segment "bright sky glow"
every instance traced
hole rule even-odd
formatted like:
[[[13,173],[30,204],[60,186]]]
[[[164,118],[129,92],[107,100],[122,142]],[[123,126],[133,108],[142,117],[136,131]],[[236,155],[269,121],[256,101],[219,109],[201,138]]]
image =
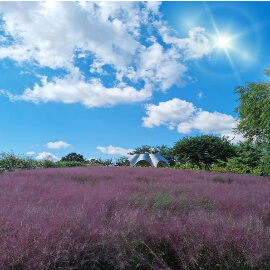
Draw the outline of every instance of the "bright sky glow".
[[[216,39],[216,45],[214,45],[224,49],[230,48],[232,47],[231,42],[231,38],[230,38],[226,36],[221,36],[223,35],[219,36]]]
[[[87,158],[110,158],[125,155],[133,149],[144,144],[157,145],[165,144],[171,146],[182,137],[200,134],[228,135],[236,141],[242,139],[232,134],[237,122],[237,116],[234,111],[236,105],[236,97],[233,93],[235,86],[260,79],[266,79],[263,74],[269,63],[270,45],[270,2],[191,2],[187,1],[145,2],[106,2],[66,1],[24,2],[2,1],[0,5],[0,115],[0,152],[13,150],[17,154],[29,154],[38,159],[49,158],[55,161],[72,151],[82,154]]]

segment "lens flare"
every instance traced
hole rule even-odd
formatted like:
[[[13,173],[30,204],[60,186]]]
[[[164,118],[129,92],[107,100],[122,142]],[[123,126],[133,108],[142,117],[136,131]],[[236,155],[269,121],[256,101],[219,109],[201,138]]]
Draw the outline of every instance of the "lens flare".
[[[216,43],[217,46],[223,48],[227,48],[231,47],[230,39],[228,37],[224,36],[221,36],[217,38]]]

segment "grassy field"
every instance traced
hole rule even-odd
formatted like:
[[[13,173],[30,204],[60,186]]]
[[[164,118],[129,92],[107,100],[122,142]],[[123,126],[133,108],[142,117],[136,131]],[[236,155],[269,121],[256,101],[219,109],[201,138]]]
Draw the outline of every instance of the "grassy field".
[[[269,178],[224,173],[147,168],[109,167],[78,167],[74,168],[63,168],[28,170],[0,173],[0,269],[178,269],[203,269],[207,270],[226,269],[270,269],[270,183]]]

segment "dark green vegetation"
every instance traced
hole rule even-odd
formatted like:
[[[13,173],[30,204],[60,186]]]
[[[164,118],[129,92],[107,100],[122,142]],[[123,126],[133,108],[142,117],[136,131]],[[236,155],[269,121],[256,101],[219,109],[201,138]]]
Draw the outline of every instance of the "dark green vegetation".
[[[63,162],[70,161],[81,162],[81,163],[85,162],[85,160],[83,156],[83,155],[75,153],[76,152],[71,152],[73,153],[70,153],[67,155],[61,158],[61,161],[65,161]]]
[[[235,147],[231,144],[229,140],[224,137],[221,138],[216,136],[210,135],[202,135],[204,136],[188,137],[184,138],[176,143],[173,150],[178,160],[183,163],[185,162],[189,162],[198,166],[201,171],[203,165],[207,171],[209,170],[211,165],[215,163],[220,160],[221,161],[227,161],[228,158],[236,156],[236,151]]]
[[[155,147],[144,145],[135,149],[134,153],[141,153],[150,152],[158,153],[168,159],[172,168],[181,169],[194,169],[201,170],[203,169],[213,171],[227,172],[244,173],[248,170],[252,173],[260,173],[266,166],[267,152],[259,145],[252,142],[245,142],[234,145],[226,138],[222,138],[211,135],[203,135],[194,137],[185,137],[175,143],[174,147],[170,148],[164,145]],[[121,157],[114,162],[110,159],[96,159],[86,160],[81,154],[72,153],[63,158],[59,161],[55,162],[48,160],[39,161],[23,156],[17,156],[13,153],[0,153],[0,171],[13,171],[19,169],[56,168],[65,167],[88,166],[130,166],[126,157]],[[135,166],[140,167],[149,167],[148,163],[141,161]]]
[[[239,123],[236,131],[249,141],[254,142],[262,148],[264,149],[265,154],[263,160],[263,170],[270,172],[270,105],[270,83],[268,82],[260,81],[255,83],[250,81],[243,86],[235,87],[235,92],[238,96],[239,106],[235,110],[239,115]],[[270,69],[267,69],[265,73],[270,77]]]

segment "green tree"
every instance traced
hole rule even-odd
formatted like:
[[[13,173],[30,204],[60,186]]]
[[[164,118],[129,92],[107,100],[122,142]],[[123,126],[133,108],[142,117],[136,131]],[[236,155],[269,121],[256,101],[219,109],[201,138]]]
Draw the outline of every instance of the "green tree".
[[[75,161],[83,163],[85,162],[85,160],[83,156],[83,155],[75,153],[74,151],[73,153],[69,153],[69,154],[61,158],[61,161]]]
[[[270,113],[269,115],[270,107],[270,83],[267,82],[260,81],[256,83],[248,83],[244,86],[240,86],[236,87],[234,92],[238,95],[239,106],[235,110],[239,116],[239,122],[236,131],[244,137],[251,141],[258,143],[264,150],[264,155],[262,159],[262,167],[264,171],[270,172]],[[270,76],[270,67],[265,72],[266,75]]]
[[[98,165],[104,166],[108,166],[113,164],[112,159],[108,159],[102,160],[101,158],[95,159],[91,158],[93,159],[91,159],[87,162],[91,165],[93,165],[100,166]]]
[[[235,168],[250,169],[254,169],[260,167],[262,158],[264,156],[264,152],[262,148],[259,146],[253,143],[247,141],[245,142],[241,142],[236,146],[236,150],[237,156],[232,158],[228,160],[227,168],[231,169]]]
[[[251,141],[254,141],[260,143],[265,143],[269,146],[270,138],[270,113],[269,115],[270,107],[270,84],[265,82],[261,81],[257,83],[248,83],[244,86],[240,86],[236,87],[234,92],[238,95],[239,106],[235,110],[239,116],[239,122],[236,130],[240,134],[245,138]]]
[[[119,158],[118,158],[115,163],[116,166],[128,166],[129,164],[128,158],[124,156],[123,156]]]
[[[132,154],[140,154],[151,153],[155,153],[157,152],[155,148],[155,147],[147,145],[143,145],[140,147],[134,148],[136,149],[128,154],[134,155]]]
[[[169,162],[170,166],[173,166],[175,163],[175,158],[173,148],[171,148],[166,145],[162,144],[161,146],[156,146],[155,148],[157,153],[165,158]]]
[[[268,148],[270,141],[270,113],[269,115],[270,107],[270,83],[267,82],[260,81],[256,83],[250,82],[245,84],[245,86],[239,86],[235,88],[234,92],[238,95],[238,99],[239,105],[235,110],[239,115],[239,123],[236,130],[240,134],[241,134],[250,141],[254,141],[263,144]],[[266,75],[270,76],[270,67],[265,72]]]
[[[177,157],[178,161],[185,163],[185,162],[189,162],[197,165],[201,170],[204,165],[206,170],[209,170],[210,166],[214,163],[220,160],[226,161],[227,159],[236,155],[235,148],[231,143],[226,137],[219,137],[212,135],[200,135],[202,136],[189,137],[185,137],[177,142],[175,144],[173,148],[175,156]]]

